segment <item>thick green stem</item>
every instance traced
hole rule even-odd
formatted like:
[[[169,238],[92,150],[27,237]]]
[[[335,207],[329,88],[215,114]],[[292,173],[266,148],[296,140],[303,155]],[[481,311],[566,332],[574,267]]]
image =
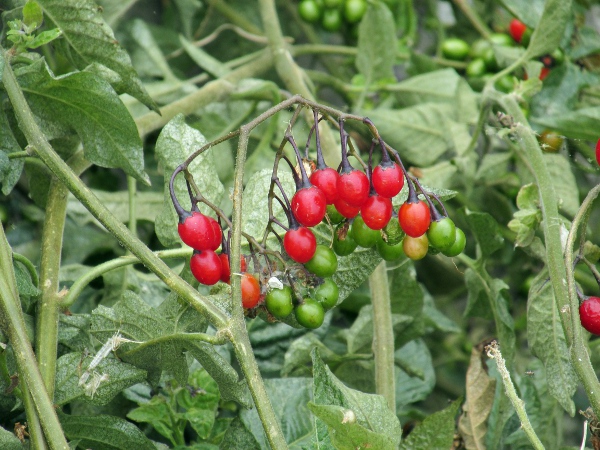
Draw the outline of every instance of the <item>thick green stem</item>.
[[[470,3],[466,0],[453,0],[454,3],[459,7],[475,28],[484,38],[488,39],[492,33],[492,32],[489,28],[477,13],[472,7]]]
[[[66,450],[69,448],[63,433],[51,400],[44,387],[44,382],[36,362],[36,358],[27,335],[25,324],[21,309],[21,304],[18,294],[13,266],[11,249],[5,236],[3,227],[0,225],[0,325],[6,332],[13,349],[19,372],[20,381],[24,383],[29,393],[24,392],[25,397],[30,394],[47,442],[52,449]],[[34,427],[38,422],[30,406],[27,409]],[[38,432],[35,439],[41,440]]]
[[[394,344],[394,338],[389,287],[387,272],[387,266],[385,262],[381,262],[370,276],[369,281],[373,310],[373,327],[374,331],[372,344],[375,366],[375,379],[376,393],[383,396],[386,400],[391,411],[396,412],[395,385]]]
[[[68,188],[73,194],[111,234],[115,236],[123,246],[136,255],[147,268],[158,276],[164,283],[181,297],[187,300],[193,307],[206,316],[216,328],[223,328],[228,322],[227,316],[215,305],[177,275],[142,242],[138,239],[121,223],[112,214],[74,173],[68,166],[54,151],[39,128],[20,88],[9,64],[5,64],[3,80],[6,91],[12,103],[22,131],[29,143],[48,167]]]
[[[28,433],[30,438],[30,448],[38,450],[47,450],[48,448],[40,420],[35,407],[35,404],[27,386],[23,385],[22,388],[23,398],[23,402],[26,414],[27,420]]]

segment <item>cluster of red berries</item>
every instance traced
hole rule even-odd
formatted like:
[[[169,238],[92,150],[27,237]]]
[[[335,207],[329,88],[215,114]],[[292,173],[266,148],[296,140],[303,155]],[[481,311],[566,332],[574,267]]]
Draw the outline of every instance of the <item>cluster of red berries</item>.
[[[297,161],[297,165],[284,155],[282,146],[275,161],[269,198],[269,211],[273,211],[272,204],[275,199],[284,211],[288,224],[283,224],[274,216],[269,217],[268,232],[280,239],[282,253],[267,249],[265,243],[259,244],[253,238],[249,240],[255,274],[247,272],[246,259],[242,256],[242,302],[249,315],[265,311],[269,320],[282,320],[309,328],[318,328],[323,322],[326,311],[336,305],[339,297],[339,289],[332,277],[338,269],[338,256],[348,256],[359,246],[366,248],[376,247],[383,259],[390,261],[406,256],[415,260],[423,258],[429,251],[451,256],[459,255],[465,247],[465,235],[446,214],[440,199],[424,190],[417,180],[408,175],[397,152],[389,147],[378,135],[372,142],[366,171],[355,169],[348,160],[348,135],[344,130],[344,121],[339,121],[342,161],[338,170],[328,167],[323,158],[318,129],[319,113],[314,110],[315,124],[309,133],[306,154],[314,133],[318,158],[309,175],[305,166],[306,158],[302,158],[291,132],[286,132],[285,141],[293,147]],[[198,211],[196,205],[200,200],[208,204],[228,223],[222,212],[204,200],[198,192],[195,198],[188,183],[193,212],[183,210],[174,195],[173,181],[177,171],[171,177],[171,195],[180,219],[179,232],[182,241],[195,249],[189,265],[193,274],[201,284],[212,285],[220,281],[229,283],[232,272],[229,259],[229,239],[225,239],[220,223]],[[277,175],[279,160],[285,160],[292,170],[297,190],[289,201]],[[330,245],[318,244],[312,228],[324,222],[337,226]],[[396,211],[391,200],[400,194],[406,181],[409,197]],[[381,162],[372,170],[373,150],[378,146],[381,150]],[[286,231],[282,238],[273,230],[274,223]],[[445,213],[440,215],[431,198],[440,204]],[[372,131],[377,129],[369,119],[363,119]],[[259,253],[266,263],[261,265],[254,251]],[[215,253],[220,245],[221,254]],[[423,199],[419,198],[417,187]]]

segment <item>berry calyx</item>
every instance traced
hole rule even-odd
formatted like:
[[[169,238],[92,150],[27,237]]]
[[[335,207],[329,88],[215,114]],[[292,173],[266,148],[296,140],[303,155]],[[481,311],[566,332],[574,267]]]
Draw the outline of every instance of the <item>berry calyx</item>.
[[[322,278],[329,277],[335,273],[338,264],[336,254],[328,247],[319,243],[316,248],[314,255],[309,261],[304,264],[305,268],[312,273]]]
[[[586,298],[581,304],[579,308],[580,321],[582,326],[591,333],[596,335],[600,335],[600,298],[598,297],[591,296]]]
[[[215,235],[215,229],[211,221],[213,219],[195,210],[194,212],[181,214],[178,226],[178,232],[180,237],[185,244],[199,251],[208,250],[214,250],[214,244],[216,240]],[[220,235],[218,241],[220,246],[221,239]]]
[[[307,227],[311,227],[316,225],[323,220],[326,212],[327,200],[324,193],[318,187],[309,185],[309,187],[304,187],[298,190],[294,195],[291,201],[291,208],[294,216],[300,224]]]
[[[201,283],[205,285],[214,285],[221,279],[222,271],[222,262],[215,252],[211,250],[205,250],[200,252],[196,251],[193,254],[190,260],[190,269],[195,278]]]
[[[373,230],[379,230],[385,227],[392,217],[392,203],[390,199],[376,194],[370,196],[361,208],[361,216],[367,226]]]
[[[339,175],[333,168],[326,167],[321,169],[317,168],[311,175],[309,179],[312,184],[320,189],[325,196],[327,205],[333,204],[339,197],[337,186]]]
[[[272,289],[266,294],[265,301],[265,306],[270,313],[277,318],[282,319],[288,316],[292,312],[294,308],[292,300],[292,291],[290,287],[286,285],[281,289]]]
[[[388,198],[392,198],[400,192],[404,184],[404,177],[400,168],[397,164],[390,161],[388,165],[384,165],[383,161],[373,170],[372,179],[373,186],[378,195]]]
[[[295,316],[298,323],[306,328],[315,329],[321,326],[324,320],[324,309],[319,302],[311,298],[305,298],[302,303],[295,308]]]
[[[283,241],[283,245],[285,250],[292,260],[302,264],[307,262],[314,256],[317,245],[316,239],[312,231],[305,227],[296,227],[298,228],[288,230],[285,235]]]
[[[411,202],[409,196],[409,201],[402,204],[398,213],[400,226],[407,235],[414,238],[421,236],[427,231],[431,220],[429,207],[426,202],[417,199],[417,202]]]
[[[260,297],[260,285],[257,279],[252,275],[248,273],[242,273],[241,284],[242,304],[244,308],[248,309],[253,308],[259,303]]]
[[[315,289],[314,296],[315,300],[317,300],[326,311],[336,306],[339,296],[339,289],[336,283],[330,278],[325,278],[322,284],[321,284]]]

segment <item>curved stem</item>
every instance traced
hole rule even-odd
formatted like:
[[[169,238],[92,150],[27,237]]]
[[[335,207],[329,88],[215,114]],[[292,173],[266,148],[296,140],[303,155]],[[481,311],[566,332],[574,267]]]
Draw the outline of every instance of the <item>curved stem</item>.
[[[394,338],[389,287],[386,264],[384,260],[376,268],[369,278],[373,310],[373,326],[374,332],[372,345],[375,365],[375,379],[376,393],[381,395],[385,398],[389,408],[392,412],[396,413],[395,384],[394,347]]]
[[[13,252],[13,260],[19,262],[25,266],[32,280],[32,283],[37,287],[39,287],[39,278],[35,267],[31,261],[24,256],[20,254]]]

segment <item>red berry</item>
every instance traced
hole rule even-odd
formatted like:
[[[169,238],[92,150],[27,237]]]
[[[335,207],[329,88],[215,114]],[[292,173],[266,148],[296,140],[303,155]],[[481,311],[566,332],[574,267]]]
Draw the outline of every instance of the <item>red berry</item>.
[[[401,227],[406,234],[414,238],[422,236],[428,229],[431,220],[429,206],[423,201],[419,200],[418,202],[411,203],[407,202],[403,203],[399,211],[398,216]]]
[[[214,219],[210,217],[208,217],[214,232],[214,236],[212,241],[211,241],[209,249],[214,251],[218,249],[221,244],[222,236],[222,229],[218,222]]]
[[[205,250],[213,250],[213,247],[215,239],[215,231],[211,221],[211,218],[199,212],[194,212],[182,219],[184,220],[178,224],[178,230],[180,237],[184,243],[193,248],[200,251]],[[220,236],[219,238],[219,245],[220,243]]]
[[[349,172],[341,174],[337,183],[337,190],[339,195],[339,199],[344,201],[353,206],[362,206],[366,201],[369,195],[369,181],[366,175],[361,171],[354,169]]]
[[[600,138],[597,142],[595,150],[596,160],[597,164],[600,165]]]
[[[348,204],[345,200],[338,199],[334,204],[336,210],[343,216],[347,218],[352,218],[358,215],[360,211],[360,206],[355,206]]]
[[[515,18],[510,22],[509,27],[509,32],[512,37],[516,42],[520,43],[522,39],[522,37],[526,30],[527,29],[526,25],[519,20]]]
[[[581,304],[579,308],[580,320],[582,326],[591,333],[596,335],[600,335],[600,298],[591,296],[585,299]]]
[[[328,204],[333,204],[338,198],[337,184],[339,176],[338,172],[331,168],[327,167],[323,169],[319,169],[313,172],[310,177],[310,181],[313,185],[318,187],[325,195]]]
[[[404,176],[398,164],[392,163],[391,165],[383,166],[381,164],[375,167],[372,174],[372,181],[375,191],[382,197],[392,198],[400,192],[404,184]]]
[[[252,275],[248,273],[243,273],[241,280],[241,285],[242,303],[243,307],[247,309],[255,307],[258,303],[260,299],[260,286],[258,280]]]
[[[291,201],[291,208],[295,218],[297,219],[300,224],[307,227],[311,227],[316,225],[322,221],[326,213],[327,201],[324,193],[317,186],[313,186],[299,189],[294,195]]]
[[[221,260],[214,251],[208,250],[200,252],[194,252],[190,261],[190,269],[195,278],[201,283],[205,285],[214,285],[221,279],[222,271],[222,264]]]
[[[549,74],[550,73],[550,69],[546,67],[542,67],[539,77],[539,79],[543,81]]]
[[[312,231],[305,227],[299,227],[296,229],[291,229],[286,232],[283,242],[284,248],[290,258],[299,263],[307,263],[313,256],[317,247],[316,239]]]
[[[230,266],[229,257],[226,253],[222,253],[218,255],[218,256],[221,262],[221,273],[220,280],[226,283],[230,283],[230,277],[231,273]]]
[[[391,199],[377,195],[371,195],[361,208],[361,215],[366,225],[373,230],[379,230],[385,227],[390,220],[392,215],[392,204]]]

